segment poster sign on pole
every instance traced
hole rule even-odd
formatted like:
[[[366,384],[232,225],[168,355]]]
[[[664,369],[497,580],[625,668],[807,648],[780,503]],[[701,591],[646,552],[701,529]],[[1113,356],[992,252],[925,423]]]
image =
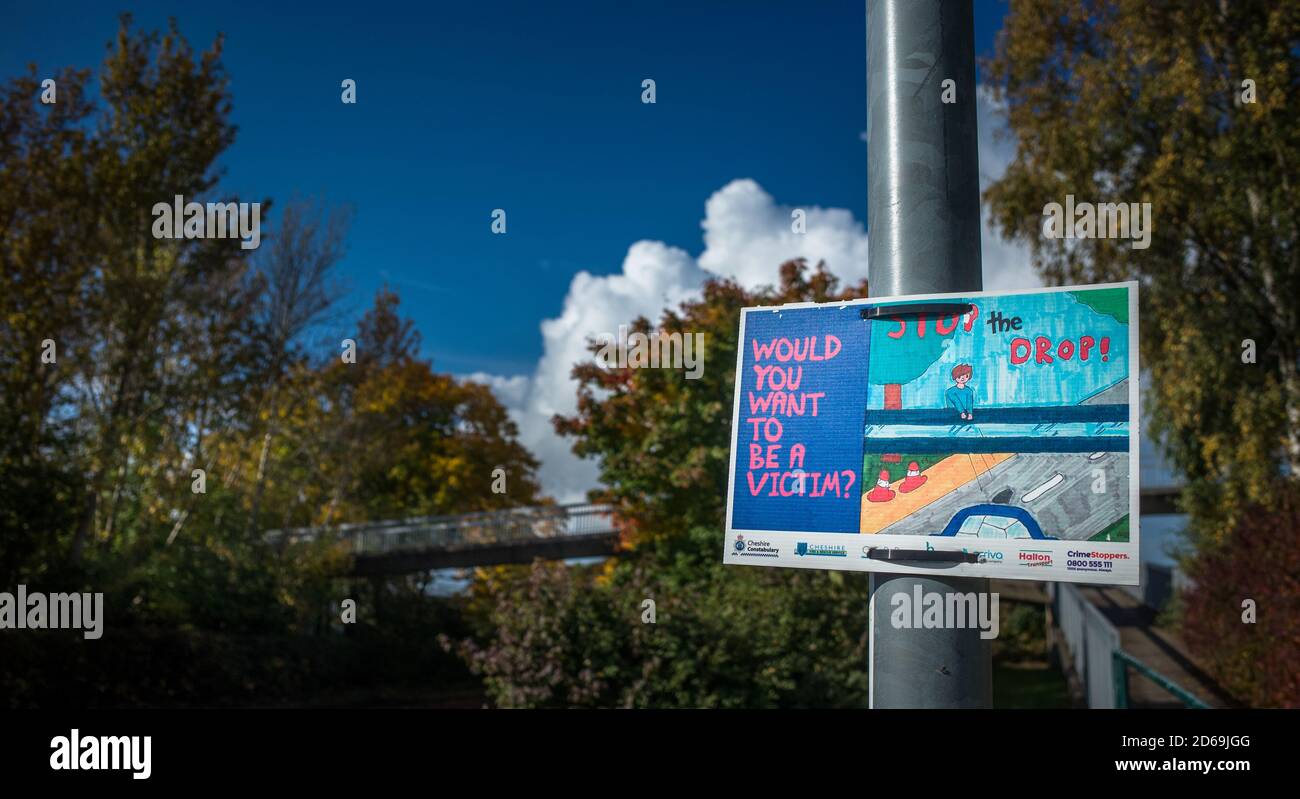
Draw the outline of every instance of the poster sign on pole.
[[[744,309],[741,316],[724,563],[1124,584],[1139,581],[1138,510],[1138,284],[1131,282],[1093,286],[887,298]]]

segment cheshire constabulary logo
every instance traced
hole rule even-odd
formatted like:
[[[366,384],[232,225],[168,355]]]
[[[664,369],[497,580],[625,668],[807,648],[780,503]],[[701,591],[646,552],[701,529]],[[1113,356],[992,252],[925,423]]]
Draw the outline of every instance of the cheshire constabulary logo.
[[[745,545],[743,535],[738,535],[736,540],[733,545],[735,550],[738,552],[743,552],[745,549]]]

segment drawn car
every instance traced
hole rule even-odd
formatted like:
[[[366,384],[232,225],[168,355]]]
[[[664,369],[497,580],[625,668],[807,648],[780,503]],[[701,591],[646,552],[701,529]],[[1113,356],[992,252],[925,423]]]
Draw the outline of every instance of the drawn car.
[[[1023,508],[1009,505],[983,503],[964,508],[956,513],[938,536],[971,537],[985,539],[1025,539],[1048,540],[1054,538],[1043,533],[1041,527],[1029,512]]]

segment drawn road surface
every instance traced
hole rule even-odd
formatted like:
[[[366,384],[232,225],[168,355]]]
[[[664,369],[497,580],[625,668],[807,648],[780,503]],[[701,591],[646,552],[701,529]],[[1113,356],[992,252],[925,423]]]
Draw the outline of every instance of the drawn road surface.
[[[990,465],[987,455],[976,454],[956,456],[970,458],[978,477],[879,530],[883,534],[927,535],[940,533],[957,512],[972,505],[992,503],[999,494],[1010,488],[1012,495],[1001,504],[1023,508],[1033,516],[1047,536],[1063,539],[1080,540],[1094,536],[1129,512],[1130,492],[1130,461],[1128,452],[1104,452],[1087,454],[1023,453]],[[1128,401],[1126,380],[1086,400],[1085,404]],[[1105,474],[1104,492],[1093,492],[1098,468]]]
[[[938,534],[958,511],[974,505],[994,502],[994,497],[1007,488],[1014,492],[1006,505],[1024,508],[1036,519],[1047,536],[1064,539],[1085,539],[1096,534],[1129,512],[1129,459],[1127,453],[1103,453],[1097,460],[1091,460],[1089,455],[1020,454],[995,466],[980,477],[942,496],[903,519],[880,530],[884,534]],[[1053,478],[1060,473],[1063,479],[1031,501],[1025,503],[1024,496]],[[1094,468],[1105,472],[1105,492],[1093,493]]]

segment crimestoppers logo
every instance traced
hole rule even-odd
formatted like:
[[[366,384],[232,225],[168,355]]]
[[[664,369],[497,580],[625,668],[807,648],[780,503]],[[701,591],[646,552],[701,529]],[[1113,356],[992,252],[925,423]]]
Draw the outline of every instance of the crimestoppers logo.
[[[1103,572],[1112,572],[1115,560],[1129,560],[1129,553],[1069,550],[1067,554],[1066,567],[1072,571]]]

